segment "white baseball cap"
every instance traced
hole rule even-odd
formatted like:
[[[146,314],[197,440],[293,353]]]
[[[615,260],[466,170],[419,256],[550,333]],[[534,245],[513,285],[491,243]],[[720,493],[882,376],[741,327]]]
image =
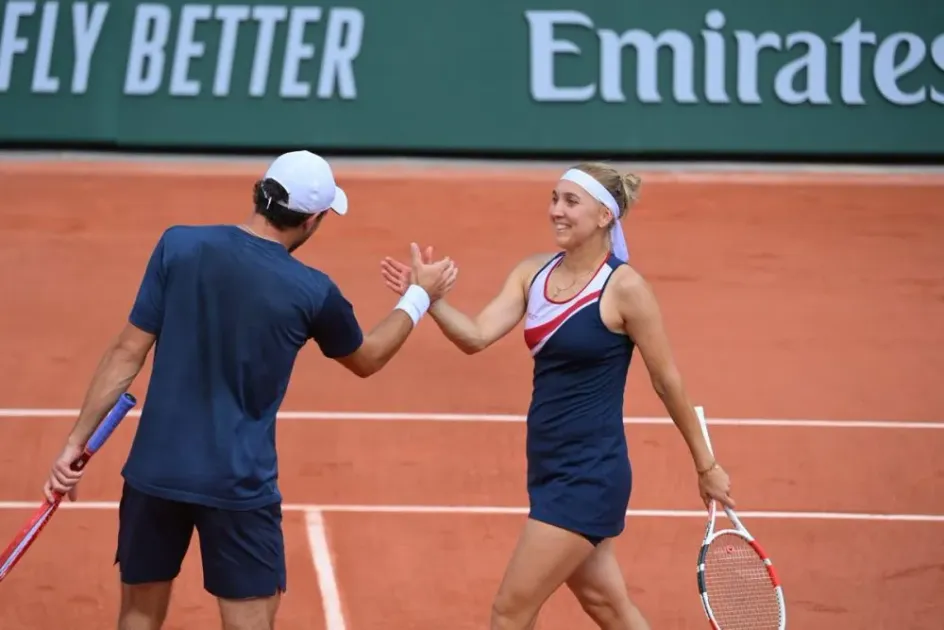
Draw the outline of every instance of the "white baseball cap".
[[[348,199],[346,193],[336,184],[331,167],[322,157],[308,151],[302,150],[282,154],[272,162],[265,174],[265,179],[273,179],[283,186],[288,193],[288,202],[279,204],[291,210],[308,214],[319,214],[330,209],[339,215],[345,215],[348,209]]]

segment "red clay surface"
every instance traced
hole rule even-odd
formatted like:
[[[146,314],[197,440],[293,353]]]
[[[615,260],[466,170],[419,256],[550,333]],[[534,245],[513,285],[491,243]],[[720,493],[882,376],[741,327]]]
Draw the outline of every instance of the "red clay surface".
[[[634,264],[654,284],[691,397],[713,417],[913,421],[944,421],[944,186],[868,182],[860,187],[847,177],[840,183],[644,183],[642,203],[625,222]],[[147,257],[161,230],[174,223],[238,222],[248,214],[253,173],[193,175],[75,170],[56,165],[25,169],[0,163],[5,202],[0,209],[0,293],[3,297],[0,408],[76,408],[106,341],[124,322]],[[398,180],[378,173],[343,180],[352,202],[350,216],[329,218],[299,257],[331,274],[352,300],[365,327],[372,327],[396,301],[379,279],[379,259],[386,254],[405,256],[411,239],[457,258],[463,272],[451,301],[465,310],[483,306],[518,259],[551,246],[544,210],[553,177],[489,180],[487,173]],[[279,426],[282,488],[289,504],[325,504],[525,507],[523,423],[286,420]],[[486,627],[489,605],[521,523],[522,514],[394,514],[363,511],[324,514],[347,630]],[[944,430],[779,427],[715,427],[712,439],[734,482],[735,496],[743,510],[943,514]],[[768,549],[784,581],[790,627],[816,630],[882,627],[936,630],[944,616],[944,523],[757,518],[745,522]],[[479,356],[465,357],[425,321],[386,371],[361,381],[308,348],[301,355],[283,410],[381,412],[525,413],[529,396],[531,361],[518,331]],[[113,627],[117,607],[117,576],[112,565],[116,512],[104,509],[61,511],[0,589],[3,628],[54,628],[68,615],[71,628]],[[617,546],[632,592],[657,628],[706,628],[695,590],[695,558],[705,521],[699,517],[632,517]],[[631,509],[699,509],[690,460],[673,426],[627,426],[636,477]],[[47,469],[73,419],[0,417],[0,502],[36,502]],[[278,626],[286,630],[327,628],[302,512],[285,516],[291,575]],[[216,603],[203,591],[198,552],[194,545],[175,593],[167,628],[216,627]],[[122,426],[91,466],[80,490],[83,501],[117,501],[121,468],[134,428],[133,419]],[[627,388],[626,415],[664,416],[637,353]],[[592,628],[564,590],[550,602],[538,627],[563,630]],[[26,509],[2,509],[0,539],[10,539],[30,514]],[[146,396],[147,369],[131,389]]]

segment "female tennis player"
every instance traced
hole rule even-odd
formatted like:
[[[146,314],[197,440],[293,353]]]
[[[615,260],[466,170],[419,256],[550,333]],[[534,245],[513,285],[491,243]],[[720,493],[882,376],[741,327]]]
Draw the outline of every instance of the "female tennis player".
[[[566,583],[598,627],[609,630],[648,630],[650,626],[629,598],[611,541],[622,532],[633,481],[622,418],[625,384],[633,348],[638,346],[656,391],[691,452],[702,498],[708,506],[711,498],[733,507],[728,475],[711,455],[675,364],[656,300],[647,282],[628,263],[628,254],[620,220],[637,199],[640,181],[634,174],[622,175],[604,163],[584,163],[565,172],[551,193],[549,213],[558,253],[527,256],[511,272],[497,296],[476,317],[468,317],[440,298],[428,311],[449,340],[468,355],[481,351],[505,336],[525,317],[524,340],[534,359],[533,394],[527,417],[527,482],[531,510],[492,605],[491,630],[528,630],[534,627],[540,609],[557,588]],[[380,270],[387,286],[401,295],[411,283],[409,266],[386,257]]]

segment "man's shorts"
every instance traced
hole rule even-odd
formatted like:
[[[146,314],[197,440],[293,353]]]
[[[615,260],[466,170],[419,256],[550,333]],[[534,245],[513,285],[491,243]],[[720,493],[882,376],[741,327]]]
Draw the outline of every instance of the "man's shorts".
[[[205,589],[214,596],[226,599],[239,599],[271,596],[286,590],[286,572],[281,508],[278,503],[253,510],[233,511],[162,499],[140,492],[125,483],[120,501],[118,542],[115,561],[119,566],[122,583],[130,585],[174,580],[179,573],[195,528],[198,533],[203,569]]]

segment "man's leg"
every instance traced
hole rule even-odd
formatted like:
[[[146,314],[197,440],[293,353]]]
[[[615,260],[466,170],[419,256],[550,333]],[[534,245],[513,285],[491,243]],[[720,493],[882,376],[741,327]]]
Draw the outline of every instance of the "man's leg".
[[[118,542],[115,561],[118,565],[122,585],[118,630],[160,630],[166,617],[173,581],[178,575],[192,536],[193,524],[190,507],[184,504],[164,500],[137,491],[125,483],[120,501]]]
[[[160,630],[166,618],[173,581],[168,581],[131,585],[121,584],[121,602],[118,625],[118,630]]]
[[[281,595],[286,589],[286,571],[281,508],[278,503],[255,510],[233,511],[199,507],[196,517],[196,524],[199,535],[204,574],[204,584],[207,591],[218,598],[224,630],[273,630]]]
[[[280,593],[271,597],[255,598],[243,600],[218,599],[224,630],[275,630],[275,619],[280,603]]]

